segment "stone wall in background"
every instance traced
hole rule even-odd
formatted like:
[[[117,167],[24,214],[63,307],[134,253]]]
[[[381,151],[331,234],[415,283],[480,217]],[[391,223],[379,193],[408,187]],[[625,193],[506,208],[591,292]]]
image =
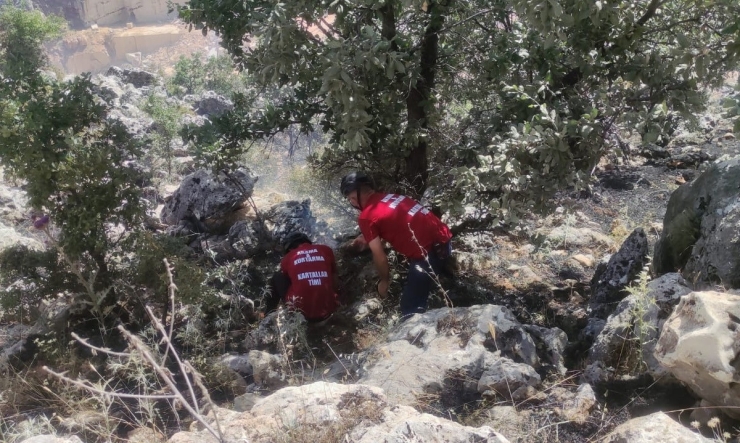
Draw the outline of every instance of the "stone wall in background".
[[[33,5],[46,13],[51,13],[64,16],[73,28],[82,28],[95,24],[100,26],[121,25],[129,22],[138,23],[150,23],[160,21],[169,20],[175,17],[176,13],[168,14],[168,0],[34,0]],[[186,0],[174,0],[174,4],[184,4]]]

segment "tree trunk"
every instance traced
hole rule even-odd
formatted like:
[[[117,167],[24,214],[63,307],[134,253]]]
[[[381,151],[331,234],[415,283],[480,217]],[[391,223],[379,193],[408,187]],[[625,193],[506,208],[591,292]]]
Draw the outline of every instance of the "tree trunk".
[[[423,193],[427,186],[428,174],[427,142],[424,134],[428,128],[428,116],[431,105],[430,96],[435,84],[435,75],[437,67],[439,43],[439,33],[444,23],[444,11],[448,8],[449,1],[442,4],[435,1],[429,1],[427,12],[430,18],[420,45],[420,76],[410,89],[406,100],[408,120],[410,130],[418,131],[421,136],[405,158],[405,177],[409,182],[416,197],[420,197]]]

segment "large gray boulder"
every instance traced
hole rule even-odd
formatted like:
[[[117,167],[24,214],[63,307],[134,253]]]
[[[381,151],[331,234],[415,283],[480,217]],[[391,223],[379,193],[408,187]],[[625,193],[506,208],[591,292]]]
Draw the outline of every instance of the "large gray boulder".
[[[285,237],[292,232],[301,232],[313,238],[316,230],[316,226],[317,222],[311,211],[311,200],[307,199],[302,201],[287,201],[279,203],[270,208],[264,215],[266,225],[273,240],[276,245],[280,245]]]
[[[661,328],[681,298],[691,292],[686,281],[678,273],[670,273],[649,282],[644,293],[631,294],[621,301],[614,312],[609,316],[603,328],[596,338],[589,352],[588,365],[584,373],[584,379],[590,383],[601,383],[623,374],[624,371],[643,372],[646,368],[656,379],[667,375],[664,367],[657,362],[653,354]]]
[[[108,114],[108,119],[112,121],[117,121],[121,123],[132,137],[137,140],[144,140],[154,128],[154,120],[147,114],[135,106],[130,104],[123,104],[110,110]]]
[[[703,283],[720,283],[729,288],[740,288],[740,192],[740,156],[733,159],[713,164],[694,181],[679,188],[671,195],[663,222],[663,230],[660,239],[656,245],[653,262],[654,270],[659,274],[681,270],[688,280]]]
[[[506,380],[489,371],[497,367],[511,375],[510,383],[519,387],[539,385],[539,375],[534,371],[559,366],[552,359],[553,351],[542,346],[542,355],[538,355],[537,340],[518,322],[507,308],[494,305],[480,305],[467,308],[444,308],[413,316],[405,321],[390,333],[387,342],[378,346],[368,354],[365,364],[365,373],[359,382],[381,387],[392,401],[414,406],[419,395],[443,395],[458,398],[468,395],[476,396],[483,392],[494,391],[504,397],[510,397],[515,390],[501,388]],[[555,327],[552,335],[560,335]]]
[[[194,104],[195,111],[198,115],[210,117],[219,115],[232,110],[234,106],[232,101],[221,95],[220,95],[213,91],[206,91],[200,96]]]
[[[408,406],[394,405],[378,387],[318,382],[306,385],[284,388],[265,398],[258,400],[249,412],[240,413],[217,408],[217,414],[224,441],[293,441],[295,435],[300,435],[302,441],[346,441],[358,443],[402,443],[466,443],[470,442],[509,443],[506,438],[488,426],[473,428],[428,414],[423,414]],[[200,443],[217,441],[206,431],[177,432],[168,443]],[[213,413],[208,417],[213,420]]]
[[[626,422],[617,427],[606,437],[601,441],[605,443],[711,443],[715,440],[708,439],[697,433],[692,431],[678,423],[662,412],[658,412],[653,414],[633,419]]]
[[[93,88],[93,92],[107,103],[116,107],[120,102],[120,98],[124,95],[124,84],[118,76],[109,76],[97,75],[92,78]]]
[[[106,73],[106,76],[119,78],[124,83],[129,83],[138,88],[155,85],[157,81],[157,76],[152,73],[138,69],[125,69],[115,66],[110,68]]]
[[[611,256],[607,264],[598,266],[591,281],[592,293],[589,304],[592,317],[607,318],[617,305],[627,294],[625,290],[643,268],[647,257],[648,249],[647,237],[642,227],[634,230],[624,242],[617,253]]]
[[[176,225],[182,221],[197,221],[205,223],[214,219],[214,225],[219,225],[218,221],[228,219],[237,209],[241,208],[244,203],[252,194],[257,178],[247,168],[241,168],[231,172],[228,176],[222,173],[215,175],[209,171],[201,169],[185,177],[179,187],[166,202],[161,213],[161,221],[169,225]]]
[[[272,235],[261,221],[257,220],[238,220],[229,230],[228,236],[230,248],[233,253],[234,257],[242,259],[248,258],[260,252],[274,248],[274,241]]]
[[[738,372],[737,363],[740,356],[740,296],[733,294],[708,291],[706,292],[693,292],[681,298],[679,304],[664,325],[655,350],[655,357],[674,377],[682,382],[698,396],[714,406],[728,407],[722,411],[736,419],[740,419],[740,376]]]

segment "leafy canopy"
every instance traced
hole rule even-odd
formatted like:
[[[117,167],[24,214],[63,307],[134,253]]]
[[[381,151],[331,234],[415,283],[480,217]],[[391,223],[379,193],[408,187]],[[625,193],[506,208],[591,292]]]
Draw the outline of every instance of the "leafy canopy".
[[[104,257],[110,245],[108,231],[112,225],[136,226],[142,211],[139,199],[139,176],[130,163],[140,151],[122,124],[107,118],[108,107],[94,95],[89,76],[80,76],[68,82],[61,82],[43,70],[47,64],[41,45],[45,40],[59,35],[63,28],[59,18],[47,17],[36,11],[28,11],[6,6],[0,10],[0,51],[5,55],[0,65],[0,163],[9,175],[25,181],[30,205],[48,214],[59,233],[58,242],[65,254],[72,259],[90,258],[98,268],[98,283],[105,285],[107,265]]]
[[[229,0],[193,0],[179,11],[182,18],[199,30],[216,32],[240,69],[249,72],[260,85],[290,88],[292,95],[252,112],[248,101],[214,125],[222,150],[239,152],[245,140],[263,137],[297,123],[307,133],[317,123],[331,135],[331,144],[315,164],[336,172],[353,166],[370,169],[397,188],[407,183],[420,193],[429,183],[436,188],[438,201],[453,216],[486,222],[515,219],[520,214],[543,207],[554,192],[565,187],[584,183],[601,157],[618,143],[618,127],[639,132],[647,143],[662,140],[674,129],[679,116],[688,117],[703,106],[702,86],[719,84],[724,73],[736,66],[740,45],[740,4],[733,0],[525,0],[468,1],[436,0],[357,0],[276,2]]]
[[[29,11],[11,6],[0,6],[0,32],[2,36],[2,43],[0,43],[0,73],[7,79],[15,79],[19,80],[33,78],[35,71],[46,64],[46,57],[41,43],[47,40],[60,36],[66,27],[66,23],[61,17],[53,16],[46,17],[38,10]]]

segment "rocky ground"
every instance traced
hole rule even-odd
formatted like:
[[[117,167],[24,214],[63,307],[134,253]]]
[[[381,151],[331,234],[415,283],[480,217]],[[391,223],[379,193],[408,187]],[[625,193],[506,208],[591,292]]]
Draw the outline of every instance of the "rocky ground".
[[[679,128],[668,146],[642,146],[632,138],[624,156],[600,163],[590,192],[564,192],[554,201],[552,214],[531,219],[521,231],[463,234],[454,240],[454,278],[445,277],[429,312],[398,324],[395,299],[374,299],[372,265],[367,255],[355,255],[340,245],[346,233],[315,214],[334,214],[301,195],[285,195],[260,185],[253,163],[228,178],[197,169],[185,145],[175,146],[176,175],[167,174],[159,163],[142,163],[155,179],[144,187],[151,204],[148,229],[171,234],[198,253],[226,266],[242,263],[254,273],[268,274],[274,264],[275,253],[258,263],[258,252],[272,251],[286,233],[296,229],[337,247],[345,307],[333,322],[320,328],[306,327],[300,319],[283,312],[228,331],[219,365],[232,388],[224,396],[211,392],[218,405],[201,410],[202,422],[173,424],[170,442],[221,441],[280,442],[404,441],[575,442],[678,442],[735,441],[740,395],[736,390],[737,325],[740,321],[740,297],[732,293],[736,283],[738,215],[738,161],[725,161],[740,152],[731,123],[720,118],[719,100],[730,90],[715,91],[708,110],[695,127]],[[153,129],[153,122],[141,109],[143,99],[155,93],[190,110],[182,119],[197,123],[231,107],[230,101],[211,92],[178,100],[169,96],[158,77],[142,71],[114,69],[95,79],[101,94],[115,109],[112,114],[143,140]],[[110,419],[110,414],[83,412],[55,418],[51,427],[34,426],[43,414],[18,410],[1,424],[8,441],[28,443],[94,441],[88,428]],[[43,239],[33,228],[20,185],[5,179],[0,186],[0,247],[21,243],[43,249]],[[36,325],[3,324],[0,334],[3,361],[22,351],[28,335],[44,332]],[[127,441],[166,441],[162,432],[143,426],[127,430]],[[397,263],[391,293],[399,293],[404,265]],[[182,314],[186,330],[209,328]],[[264,287],[265,278],[252,281],[252,295]],[[5,402],[11,399],[9,384],[0,386]],[[251,196],[257,210],[244,201]],[[43,437],[53,430],[61,437]]]

